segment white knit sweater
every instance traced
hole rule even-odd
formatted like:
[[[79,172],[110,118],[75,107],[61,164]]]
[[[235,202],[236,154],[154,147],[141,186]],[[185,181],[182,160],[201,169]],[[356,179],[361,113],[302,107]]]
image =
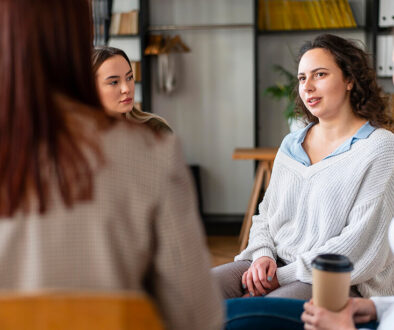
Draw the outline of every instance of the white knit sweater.
[[[356,285],[360,293],[365,297],[376,295],[394,295],[394,256],[390,250],[387,234],[389,224],[394,215],[394,134],[384,129],[377,129],[368,138],[357,141],[348,152],[321,161],[311,166],[306,167],[280,151],[275,160],[271,181],[263,201],[259,207],[259,215],[254,216],[250,234],[248,247],[237,256],[235,260],[255,260],[263,256],[282,259],[286,265],[277,269],[278,280],[281,286],[297,280],[311,284],[311,261],[317,255],[323,253],[338,253],[348,256],[354,264],[351,284]]]

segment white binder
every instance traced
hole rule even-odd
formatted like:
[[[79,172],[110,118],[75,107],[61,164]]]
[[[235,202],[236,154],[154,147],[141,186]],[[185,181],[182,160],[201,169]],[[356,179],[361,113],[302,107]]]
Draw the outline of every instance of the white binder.
[[[386,66],[385,71],[387,76],[393,76],[394,70],[394,66],[392,54],[393,54],[393,41],[394,37],[392,35],[388,35],[387,37],[386,35]]]
[[[379,26],[382,27],[387,27],[394,26],[394,1],[392,0],[379,0]]]
[[[377,76],[382,77],[386,76],[386,36],[384,35],[379,35],[381,36],[377,36],[377,47],[376,62],[376,66]]]

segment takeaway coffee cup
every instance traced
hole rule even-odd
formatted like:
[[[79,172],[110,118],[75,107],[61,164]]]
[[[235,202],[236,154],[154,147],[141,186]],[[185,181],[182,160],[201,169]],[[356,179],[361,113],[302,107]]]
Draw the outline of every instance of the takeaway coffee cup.
[[[346,256],[335,254],[323,254],[316,257],[312,262],[312,295],[314,304],[320,307],[323,307],[331,311],[337,312],[344,308],[349,298],[350,284],[350,274],[353,269],[353,265]]]

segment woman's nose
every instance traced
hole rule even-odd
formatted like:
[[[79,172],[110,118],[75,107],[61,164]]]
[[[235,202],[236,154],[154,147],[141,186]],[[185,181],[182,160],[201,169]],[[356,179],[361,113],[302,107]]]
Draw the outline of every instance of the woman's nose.
[[[303,90],[306,92],[314,90],[314,86],[312,80],[308,78],[307,78],[304,83],[303,86]]]
[[[122,83],[121,88],[121,93],[129,93],[130,91],[130,87],[128,83],[127,82],[123,82],[125,83]]]

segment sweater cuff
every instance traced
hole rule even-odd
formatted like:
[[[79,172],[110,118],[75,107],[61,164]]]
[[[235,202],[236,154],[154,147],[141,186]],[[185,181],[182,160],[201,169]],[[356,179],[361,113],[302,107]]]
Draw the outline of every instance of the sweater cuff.
[[[285,266],[277,268],[276,275],[280,286],[283,286],[293,282],[297,280],[295,276],[296,272],[296,263],[294,262]]]
[[[272,249],[266,248],[263,248],[259,249],[252,254],[252,260],[253,262],[259,258],[262,257],[268,257],[276,261],[276,259],[274,255],[271,250]]]

